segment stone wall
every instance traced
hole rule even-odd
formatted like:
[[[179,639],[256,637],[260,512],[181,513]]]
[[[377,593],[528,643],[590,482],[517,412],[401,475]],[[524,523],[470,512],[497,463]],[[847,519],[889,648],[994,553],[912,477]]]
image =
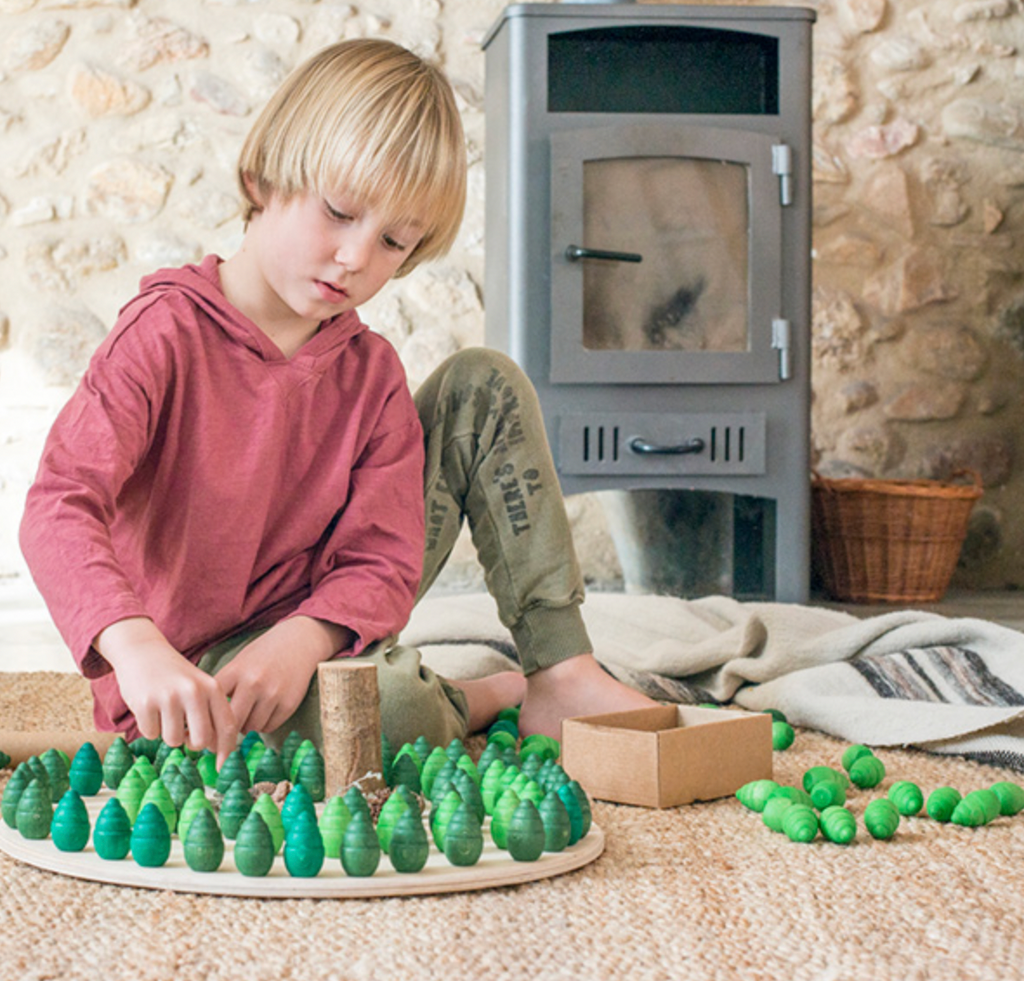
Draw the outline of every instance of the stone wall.
[[[450,257],[395,284],[363,311],[368,323],[395,342],[414,385],[451,350],[483,341],[483,35],[505,6],[501,0],[251,0],[0,0],[0,577],[24,574],[16,543],[17,518],[48,426],[95,347],[145,272],[236,249],[241,237],[233,158],[258,108],[291,67],[326,43],[344,37],[383,33],[441,62],[454,82],[466,123],[470,158],[470,200],[463,231]],[[1021,277],[1024,99],[1022,93],[1024,18],[1018,0],[822,0],[800,4],[815,9],[814,454],[822,473],[941,477],[964,465],[979,470],[989,490],[975,516],[958,579],[964,584],[991,587],[1024,584],[1024,477],[1016,463],[1024,351],[1024,288]],[[591,580],[614,578],[618,567],[600,509],[589,497],[569,501],[584,568]],[[467,544],[450,574],[454,582],[478,581]]]

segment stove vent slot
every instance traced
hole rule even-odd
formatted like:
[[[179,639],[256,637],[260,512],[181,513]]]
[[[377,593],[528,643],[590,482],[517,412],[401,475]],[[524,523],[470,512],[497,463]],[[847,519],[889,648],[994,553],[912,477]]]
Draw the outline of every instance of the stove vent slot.
[[[562,474],[597,474],[629,476],[651,474],[695,474],[762,475],[765,471],[765,416],[760,413],[682,414],[624,413],[569,413],[559,417],[558,467]]]
[[[620,442],[620,430],[618,426],[591,425],[584,424],[582,428],[582,459],[584,463],[592,463],[617,462],[619,458]]]
[[[744,463],[745,451],[745,426],[712,426],[710,430],[709,449],[709,458],[712,463],[718,462],[727,463],[734,462],[740,464]]]

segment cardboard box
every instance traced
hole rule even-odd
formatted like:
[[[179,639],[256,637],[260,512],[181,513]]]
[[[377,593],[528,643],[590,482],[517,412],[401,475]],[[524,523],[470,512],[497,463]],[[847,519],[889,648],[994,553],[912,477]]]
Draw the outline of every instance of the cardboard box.
[[[566,719],[562,728],[562,765],[570,776],[578,780],[591,797],[612,802],[661,808],[731,795],[747,781],[772,777],[772,716],[721,709],[671,705],[611,714]]]

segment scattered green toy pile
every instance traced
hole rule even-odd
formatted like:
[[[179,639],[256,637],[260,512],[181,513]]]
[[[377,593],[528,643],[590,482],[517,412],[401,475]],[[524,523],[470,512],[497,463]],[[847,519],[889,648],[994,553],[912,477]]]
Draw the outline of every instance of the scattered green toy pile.
[[[826,766],[813,766],[803,773],[802,787],[782,786],[773,780],[755,780],[737,790],[736,797],[749,810],[760,813],[765,825],[797,842],[810,842],[821,836],[830,842],[846,845],[857,835],[857,820],[853,812],[845,806],[850,789],[870,790],[880,785],[886,775],[885,765],[867,746],[856,744],[846,748],[841,760],[842,769]],[[984,825],[1001,816],[1012,816],[1024,809],[1024,788],[1010,781],[999,781],[990,788],[973,790],[964,795],[952,787],[938,787],[926,799],[919,785],[900,779],[891,785],[886,797],[871,800],[864,808],[862,818],[865,829],[873,839],[886,840],[894,837],[903,817],[915,817],[923,810],[933,820],[971,827]]]
[[[324,761],[315,745],[292,732],[278,752],[251,732],[218,770],[213,754],[187,752],[156,740],[114,741],[102,760],[92,743],[85,743],[72,759],[54,748],[17,766],[0,799],[2,821],[28,839],[51,838],[58,850],[83,851],[91,835],[95,852],[105,860],[120,861],[130,855],[140,867],[162,867],[170,857],[172,836],[177,833],[187,865],[195,872],[217,872],[224,860],[226,839],[234,841],[234,866],[245,876],[267,876],[280,853],[291,877],[316,877],[328,860],[339,860],[348,876],[373,876],[384,854],[398,873],[418,873],[430,857],[430,838],[453,866],[473,866],[483,854],[486,818],[493,843],[517,861],[535,861],[545,852],[561,851],[588,835],[592,808],[584,790],[559,766],[560,745],[552,738],[534,735],[519,739],[517,710],[507,710],[489,730],[486,748],[475,763],[458,738],[446,747],[430,746],[423,737],[396,752],[382,739],[383,774],[388,791],[368,796],[356,785],[326,801],[318,814],[316,804],[325,801]],[[104,785],[115,793],[99,811],[93,828],[83,798],[99,794]],[[287,793],[279,807],[271,793],[285,782]]]

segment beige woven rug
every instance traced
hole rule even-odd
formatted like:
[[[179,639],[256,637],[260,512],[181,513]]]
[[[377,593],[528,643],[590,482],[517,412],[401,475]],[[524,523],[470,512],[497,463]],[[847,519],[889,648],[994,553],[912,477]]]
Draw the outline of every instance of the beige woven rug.
[[[607,834],[607,852],[587,869],[548,881],[490,891],[437,897],[371,900],[240,900],[91,884],[37,870],[0,855],[0,981],[63,979],[134,981],[175,978],[268,981],[320,979],[548,979],[650,981],[749,979],[864,981],[943,979],[1007,981],[1024,977],[1024,813],[974,831],[908,818],[891,842],[874,842],[861,830],[853,845],[795,844],[769,831],[732,799],[662,811],[596,803],[595,818]],[[0,729],[86,728],[90,722],[87,686],[76,675],[0,673]],[[948,783],[965,791],[1018,775],[960,760],[907,751],[879,750],[892,779],[914,779],[926,790]],[[845,744],[803,729],[791,750],[776,755],[776,779],[794,784],[811,764],[837,764]],[[851,805],[859,813],[872,793],[860,792]]]

